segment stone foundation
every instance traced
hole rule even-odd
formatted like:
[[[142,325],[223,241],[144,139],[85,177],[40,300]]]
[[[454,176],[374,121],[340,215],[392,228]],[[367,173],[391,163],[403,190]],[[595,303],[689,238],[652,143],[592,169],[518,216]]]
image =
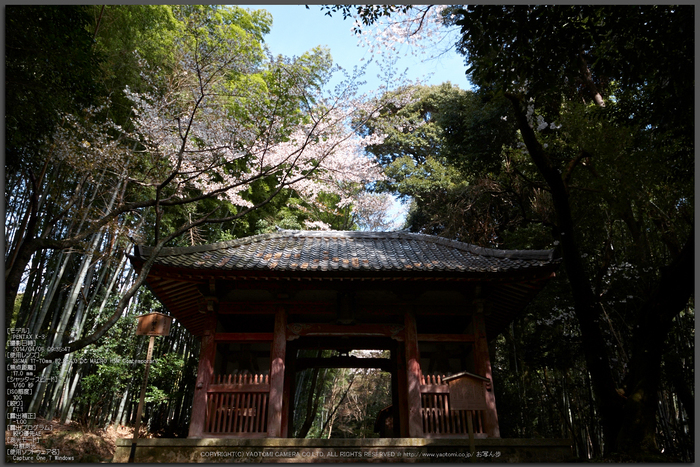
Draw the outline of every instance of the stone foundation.
[[[135,462],[148,463],[268,462],[272,463],[391,462],[414,462],[423,463],[468,462],[472,459],[477,462],[566,462],[574,460],[570,440],[554,439],[475,439],[475,452],[471,452],[468,439],[381,438],[367,439],[228,439],[207,438],[203,439],[139,439],[135,452]],[[118,439],[113,463],[127,463],[131,448],[131,439]]]

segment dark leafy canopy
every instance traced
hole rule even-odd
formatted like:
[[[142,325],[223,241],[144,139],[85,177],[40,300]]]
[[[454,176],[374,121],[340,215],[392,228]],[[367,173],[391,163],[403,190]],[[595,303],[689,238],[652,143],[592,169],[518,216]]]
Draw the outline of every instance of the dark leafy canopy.
[[[458,45],[467,58],[469,76],[483,90],[513,94],[523,102],[531,100],[546,122],[554,121],[559,116],[563,101],[590,103],[599,99],[607,104],[603,117],[616,124],[638,127],[637,140],[651,151],[663,151],[668,167],[667,182],[675,183],[692,176],[694,160],[694,62],[693,57],[694,11],[691,6],[668,6],[649,5],[640,7],[606,6],[537,7],[525,6],[470,6],[456,11],[463,38]]]
[[[508,114],[510,103],[503,99],[497,101],[487,100],[475,93],[464,91],[448,82],[437,86],[416,86],[413,91],[413,100],[402,107],[387,106],[377,118],[366,122],[360,130],[363,134],[383,133],[387,136],[382,144],[367,147],[382,165],[394,163],[400,157],[409,156],[420,164],[435,156],[445,157],[450,163],[469,170],[469,164],[482,170],[486,164],[488,172],[499,171],[500,164],[487,158],[500,153],[504,145],[512,144],[516,135],[514,125],[503,116]]]
[[[443,144],[442,130],[439,121],[444,111],[445,101],[456,100],[462,98],[460,90],[448,84],[444,84],[436,88],[415,88],[413,95],[413,101],[401,107],[391,106],[385,108],[377,118],[364,122],[364,126],[358,130],[363,134],[386,134],[387,136],[381,145],[372,145],[367,148],[383,166],[394,162],[398,159],[408,155],[418,163],[423,163],[429,158],[439,153]]]
[[[693,43],[694,19],[692,6],[654,6],[494,6],[471,6],[454,10],[463,35],[458,47],[466,56],[471,78],[492,106],[507,101],[503,95],[527,110],[529,120],[552,168],[558,171],[576,209],[583,213],[588,204],[591,225],[602,201],[628,226],[638,252],[637,261],[653,258],[663,264],[669,256],[652,255],[648,243],[653,232],[660,233],[664,246],[673,255],[678,254],[692,219],[694,148],[694,90]],[[491,171],[501,158],[497,151],[485,151],[484,158],[458,162],[463,169],[470,171],[469,163]],[[490,125],[508,118],[515,123],[512,112],[491,115]],[[469,129],[456,122],[453,138],[468,133]],[[602,102],[597,108],[585,107],[597,99]],[[641,227],[646,220],[651,221],[645,229]],[[546,122],[542,129],[537,122]],[[595,241],[605,243],[604,237]]]
[[[11,174],[29,166],[36,173],[38,162],[33,156],[58,124],[58,112],[75,112],[92,103],[100,93],[99,72],[99,55],[94,46],[93,34],[90,30],[92,20],[87,6],[19,6],[7,5],[6,9],[5,54],[5,117],[6,171]]]
[[[558,112],[562,97],[582,102],[594,102],[596,93],[605,98],[614,96],[615,106],[614,115],[619,123],[640,123],[658,132],[670,132],[674,139],[679,139],[687,158],[692,147],[694,96],[694,8],[688,5],[682,6],[649,5],[639,6],[512,6],[478,5],[455,10],[457,25],[461,26],[462,37],[457,47],[467,58],[469,76],[480,88],[517,94],[526,100],[532,97],[543,111],[545,119]]]
[[[656,415],[664,344],[675,317],[684,310],[692,294],[693,207],[693,8],[689,6],[471,6],[454,10],[463,35],[458,47],[466,56],[472,81],[492,96],[504,95],[511,103],[523,142],[552,200],[554,232],[560,243],[588,366],[602,422],[606,452],[655,453]],[[622,317],[615,340],[605,333],[606,308],[612,306]],[[616,341],[626,348],[624,367],[617,366]]]

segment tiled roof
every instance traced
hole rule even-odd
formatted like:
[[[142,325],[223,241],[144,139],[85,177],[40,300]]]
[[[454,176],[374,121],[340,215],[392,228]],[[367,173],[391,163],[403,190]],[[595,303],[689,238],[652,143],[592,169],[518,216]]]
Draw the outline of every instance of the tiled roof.
[[[202,270],[239,271],[312,272],[436,272],[459,273],[519,272],[530,268],[550,265],[555,262],[552,250],[500,250],[483,248],[460,242],[433,236],[402,232],[294,231],[283,230],[276,233],[259,235],[220,243],[182,248],[163,248],[156,261],[158,265]],[[145,259],[153,249],[149,247],[139,247],[136,256]]]

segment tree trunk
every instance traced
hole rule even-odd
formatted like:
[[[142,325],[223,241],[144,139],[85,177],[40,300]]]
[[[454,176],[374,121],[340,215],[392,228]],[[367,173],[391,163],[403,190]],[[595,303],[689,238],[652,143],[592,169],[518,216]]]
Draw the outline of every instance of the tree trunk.
[[[70,253],[61,252],[59,256],[59,261],[61,265],[58,273],[52,279],[48,289],[48,293],[43,302],[40,314],[34,321],[30,322],[30,328],[33,334],[37,335],[40,333],[42,325],[54,296],[59,287],[62,278],[68,263],[72,257]]]
[[[344,401],[352,386],[355,378],[354,373],[349,382],[347,387],[337,403],[328,416],[327,420],[322,427],[320,433],[321,434],[330,426],[328,434],[328,439],[332,438],[331,437],[331,433],[335,417],[337,411]],[[341,385],[344,379],[345,373],[345,369],[343,369],[339,378],[335,381],[339,380]],[[340,387],[337,389],[341,389]]]
[[[26,328],[28,323],[32,316],[38,308],[38,304],[44,294],[41,288],[41,276],[45,266],[46,252],[38,252],[34,257],[32,264],[29,270],[29,276],[19,310],[18,311],[15,323],[15,327],[22,328]],[[14,314],[16,310],[5,310]]]
[[[655,436],[656,428],[656,416],[658,405],[658,393],[661,377],[661,363],[665,342],[672,324],[673,317],[686,306],[694,291],[694,227],[681,253],[672,264],[663,270],[659,284],[651,297],[644,305],[640,313],[642,318],[633,337],[633,354],[629,365],[630,369],[627,380],[623,422],[617,440],[620,451],[627,453],[654,453],[658,452]]]
[[[595,395],[598,402],[606,454],[614,452],[623,452],[636,457],[641,452],[656,452],[655,435],[658,385],[660,380],[661,358],[663,348],[673,317],[684,308],[693,292],[693,229],[684,249],[671,266],[665,271],[655,293],[640,310],[640,326],[633,332],[633,352],[630,362],[630,371],[627,381],[626,397],[622,397],[612,374],[605,342],[600,327],[602,312],[598,299],[593,295],[590,281],[583,265],[575,237],[575,231],[567,189],[560,172],[548,157],[528,122],[520,100],[516,96],[508,95],[513,105],[519,127],[530,156],[550,188],[555,211],[564,265],[568,277],[575,303],[575,312],[582,334],[582,344]]]
[[[79,368],[75,374],[74,378],[69,390],[65,401],[64,402],[60,417],[61,423],[66,423],[68,416],[69,409],[72,405],[73,397],[78,383],[80,379],[81,372]]]
[[[593,294],[590,281],[584,267],[575,237],[575,232],[568,192],[559,170],[554,166],[536,137],[528,122],[520,101],[516,96],[508,95],[512,103],[520,131],[531,158],[549,186],[556,214],[558,234],[561,244],[561,250],[565,268],[574,299],[574,309],[582,334],[582,346],[595,393],[600,409],[601,422],[603,429],[606,452],[614,452],[616,448],[617,435],[620,429],[623,401],[617,390],[612,373],[605,341],[599,326],[601,319],[602,311],[596,298]]]
[[[123,395],[120,403],[116,412],[114,420],[117,425],[123,425],[123,418],[124,410],[126,406],[127,399],[129,392],[128,386]]]

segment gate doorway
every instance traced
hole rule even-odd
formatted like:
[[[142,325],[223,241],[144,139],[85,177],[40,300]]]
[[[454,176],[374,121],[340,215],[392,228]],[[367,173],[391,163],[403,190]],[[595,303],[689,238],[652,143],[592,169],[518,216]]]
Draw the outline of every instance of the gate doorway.
[[[400,417],[398,352],[400,342],[384,337],[349,337],[303,337],[289,343],[287,357],[289,402],[288,406],[289,436],[296,438],[364,438],[397,437]]]

